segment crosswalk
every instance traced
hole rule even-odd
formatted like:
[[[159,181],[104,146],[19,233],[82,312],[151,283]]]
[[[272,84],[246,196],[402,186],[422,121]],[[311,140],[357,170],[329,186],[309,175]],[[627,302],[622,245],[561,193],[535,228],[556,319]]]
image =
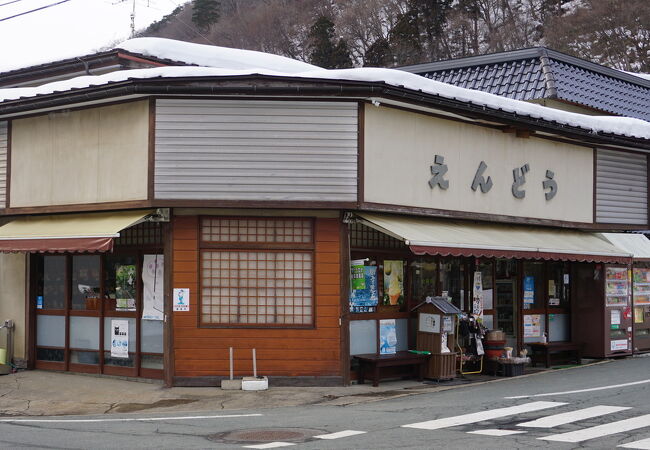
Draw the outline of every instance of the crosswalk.
[[[545,401],[536,401],[514,406],[498,408],[472,413],[403,425],[401,427],[425,430],[436,430],[473,425],[477,428],[470,430],[461,430],[471,434],[500,437],[515,435],[519,437],[526,433],[559,427],[570,424],[578,424],[582,421],[602,417],[609,421],[599,425],[537,437],[532,435],[531,439],[575,444],[646,428],[650,429],[650,414],[644,414],[622,419],[615,414],[633,409],[620,406],[598,405],[580,409],[573,409],[569,403]],[[556,412],[555,413],[502,428],[481,428],[478,424],[482,422],[530,413],[540,413]],[[650,438],[646,437],[640,440],[623,444],[617,447],[625,448],[650,450]],[[560,412],[558,408],[571,410]]]

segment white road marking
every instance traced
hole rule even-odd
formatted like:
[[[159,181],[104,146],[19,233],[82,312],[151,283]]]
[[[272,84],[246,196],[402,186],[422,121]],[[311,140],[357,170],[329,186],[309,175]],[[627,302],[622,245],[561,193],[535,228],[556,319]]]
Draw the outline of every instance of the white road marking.
[[[480,430],[468,432],[470,434],[474,434],[492,436],[506,436],[510,435],[526,433],[526,431],[507,430],[499,429],[487,429],[483,430]]]
[[[179,420],[196,420],[213,419],[230,418],[253,417],[258,417],[263,415],[261,414],[234,414],[232,415],[191,416],[165,417],[132,418],[83,419],[68,419],[64,420],[58,419],[0,419],[0,422],[25,423],[90,423],[113,422],[139,422],[156,421]]]
[[[645,439],[620,445],[617,447],[645,450],[650,450],[650,438],[646,439]]]
[[[365,431],[345,430],[343,431],[327,434],[314,436],[315,438],[324,439],[335,439],[347,437],[366,433]]]
[[[605,415],[629,409],[631,407],[623,407],[599,405],[597,406],[591,407],[579,410],[562,413],[545,417],[535,420],[518,424],[519,427],[544,428],[550,428],[562,425]]]
[[[633,430],[650,426],[650,414],[646,414],[641,416],[609,423],[588,428],[571,432],[551,435],[537,439],[552,441],[575,443]]]
[[[474,423],[517,414],[521,414],[560,406],[568,404],[561,402],[552,402],[538,401],[510,407],[501,408],[463,415],[417,423],[402,425],[402,427],[424,429],[432,430]]]
[[[506,399],[518,399],[531,398],[551,396],[563,395],[603,390],[614,389],[618,388],[650,383],[650,379],[644,380],[614,385],[603,386],[599,387],[584,389],[568,391],[547,393],[528,395],[515,396],[503,397]]]
[[[266,449],[284,447],[296,445],[297,444],[285,442],[272,442],[270,443],[254,445],[244,446],[244,448],[262,449]]]

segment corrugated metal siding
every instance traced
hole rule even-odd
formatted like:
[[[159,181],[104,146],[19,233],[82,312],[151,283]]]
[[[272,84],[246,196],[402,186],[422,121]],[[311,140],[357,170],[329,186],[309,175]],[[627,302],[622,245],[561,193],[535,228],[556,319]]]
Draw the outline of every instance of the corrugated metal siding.
[[[8,142],[8,123],[5,121],[0,121],[0,208],[6,208],[7,178],[7,164]]]
[[[250,200],[357,201],[357,166],[358,128],[357,103],[348,102],[246,101],[161,99],[156,101],[155,159],[155,198],[160,199],[238,200]]]
[[[598,149],[597,153],[596,176],[596,221],[600,223],[633,224],[646,224],[648,211],[648,185],[647,160],[645,155]]]

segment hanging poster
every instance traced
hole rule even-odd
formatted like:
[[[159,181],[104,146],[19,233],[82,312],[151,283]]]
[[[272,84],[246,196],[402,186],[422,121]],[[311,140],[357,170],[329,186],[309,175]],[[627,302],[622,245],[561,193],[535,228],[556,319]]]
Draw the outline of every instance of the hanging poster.
[[[116,358],[129,358],[128,350],[129,342],[129,324],[128,320],[111,320],[111,357]]]
[[[377,266],[364,266],[364,289],[351,289],[350,296],[350,311],[355,313],[366,312],[374,312],[378,302]]]
[[[190,303],[190,288],[175,288],[173,291],[173,311],[189,311],[190,309],[189,303]]]
[[[531,337],[541,337],[541,315],[537,314],[523,316],[524,332],[524,338]]]
[[[403,282],[404,276],[404,263],[400,260],[385,260],[383,264],[384,278],[384,304],[393,305],[403,304],[404,298],[404,286]]]
[[[473,297],[472,308],[472,314],[478,318],[482,318],[483,314],[483,298],[482,279],[480,271],[474,272],[473,286],[472,299]]]
[[[535,282],[533,276],[526,276],[523,281],[524,287],[524,291],[523,304],[533,304],[535,299],[534,300],[535,292]]]
[[[142,276],[143,284],[143,310],[142,319],[149,320],[163,320],[164,308],[164,255],[144,255],[143,260]]]
[[[366,285],[365,273],[364,268],[365,264],[365,260],[361,259],[362,260],[351,260],[351,290],[361,290],[365,289]]]
[[[395,354],[396,352],[397,337],[396,334],[396,326],[395,319],[385,319],[380,321],[380,354]]]

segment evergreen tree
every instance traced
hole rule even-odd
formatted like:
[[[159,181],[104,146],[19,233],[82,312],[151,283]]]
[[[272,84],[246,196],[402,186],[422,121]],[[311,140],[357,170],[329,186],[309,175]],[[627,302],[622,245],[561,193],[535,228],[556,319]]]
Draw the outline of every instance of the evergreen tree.
[[[389,41],[383,37],[378,37],[368,48],[364,56],[364,60],[363,65],[366,67],[391,67],[393,64],[393,56]]]
[[[194,0],[192,8],[192,21],[201,31],[206,31],[220,19],[220,0]]]
[[[309,55],[310,63],[324,68],[331,69],[347,68],[352,67],[352,61],[349,49],[347,43],[342,38],[335,44],[334,33],[334,24],[327,16],[319,16],[312,26],[309,35],[310,40],[309,47]]]

